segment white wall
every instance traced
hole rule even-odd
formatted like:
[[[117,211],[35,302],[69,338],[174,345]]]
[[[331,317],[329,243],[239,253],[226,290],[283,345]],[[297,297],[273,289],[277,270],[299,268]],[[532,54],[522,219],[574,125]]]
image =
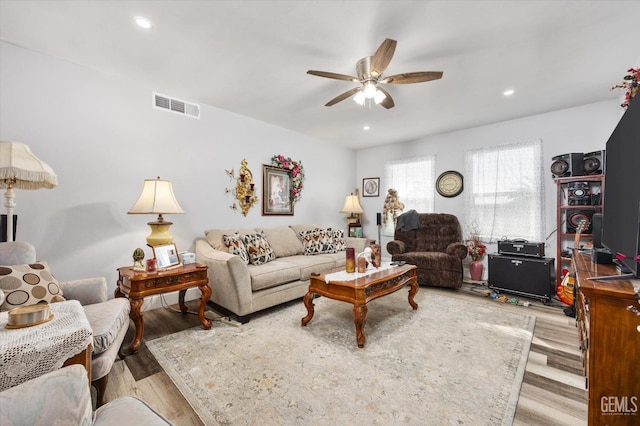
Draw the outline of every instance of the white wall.
[[[465,151],[479,147],[500,145],[538,138],[543,139],[543,154],[546,162],[544,175],[546,236],[552,233],[556,226],[556,186],[550,173],[551,158],[557,155],[572,152],[588,152],[604,149],[607,140],[621,116],[618,97],[610,100],[489,125],[464,130],[451,133],[431,136],[415,141],[360,150],[357,154],[357,173],[358,179],[381,176],[381,196],[377,198],[363,198],[361,202],[366,213],[363,230],[366,236],[377,238],[377,232],[375,211],[381,213],[387,185],[384,181],[384,165],[386,161],[429,155],[436,155],[436,176],[447,170],[458,170],[465,176],[464,163]],[[464,228],[464,193],[454,198],[445,198],[436,194],[435,211],[454,214],[459,217]],[[555,257],[555,232],[547,241],[546,253],[547,257]],[[383,248],[391,238],[382,237]],[[489,252],[496,251],[494,247],[489,247]]]
[[[113,291],[117,277],[116,267],[130,265],[135,247],[143,247],[148,257],[152,252],[144,243],[150,228],[145,224],[156,218],[145,215],[126,215],[140,194],[144,179],[159,176],[172,181],[176,197],[187,214],[166,216],[173,224],[171,231],[179,250],[193,250],[193,241],[209,228],[286,225],[293,223],[310,223],[345,228],[346,217],[339,213],[346,194],[353,191],[355,180],[355,152],[351,150],[206,105],[202,105],[202,118],[198,120],[152,108],[152,91],[164,93],[163,88],[112,76],[5,43],[0,43],[0,140],[12,140],[27,143],[38,157],[50,165],[58,175],[59,185],[52,190],[16,191],[17,239],[35,243],[39,259],[47,261],[58,279],[63,280],[105,275]],[[302,161],[306,174],[305,186],[294,216],[262,216],[260,204],[253,208],[246,217],[230,209],[233,199],[225,193],[225,188],[233,186],[224,169],[239,169],[241,159],[246,158],[259,191],[262,186],[262,164],[268,164],[275,153]],[[165,93],[179,98],[180,93]]]
[[[126,214],[138,197],[144,179],[159,176],[172,181],[176,195],[186,214],[166,217],[174,223],[171,230],[179,250],[192,250],[194,239],[201,237],[206,228],[244,226],[277,226],[292,223],[311,223],[344,228],[346,219],[339,212],[345,196],[361,185],[362,178],[381,176],[382,196],[361,198],[365,237],[378,238],[374,214],[381,211],[385,194],[384,165],[386,160],[436,154],[436,174],[452,169],[464,173],[464,151],[478,147],[510,143],[538,137],[543,139],[547,170],[553,156],[570,152],[587,152],[601,149],[620,118],[619,99],[524,118],[425,138],[409,142],[353,151],[207,105],[202,105],[202,120],[192,119],[151,108],[151,91],[164,93],[163,88],[108,75],[5,43],[0,43],[0,139],[26,142],[38,157],[52,166],[60,181],[54,190],[17,191],[18,239],[34,242],[38,250],[38,257],[49,262],[58,278],[62,280],[105,275],[113,289],[117,276],[116,267],[131,264],[131,254],[136,247],[144,247],[149,222],[153,217]],[[232,199],[223,192],[231,183],[223,170],[238,167],[242,158],[247,159],[257,184],[261,188],[261,165],[268,163],[273,154],[282,154],[303,162],[307,177],[301,201],[295,206],[295,217],[263,217],[259,206],[252,209],[246,218],[230,209]],[[555,186],[549,172],[545,175],[546,235],[555,229]],[[464,218],[464,195],[449,199],[436,195],[435,211],[452,213]],[[547,253],[552,257],[556,251],[554,234],[548,241]],[[165,93],[179,98],[180,93]]]

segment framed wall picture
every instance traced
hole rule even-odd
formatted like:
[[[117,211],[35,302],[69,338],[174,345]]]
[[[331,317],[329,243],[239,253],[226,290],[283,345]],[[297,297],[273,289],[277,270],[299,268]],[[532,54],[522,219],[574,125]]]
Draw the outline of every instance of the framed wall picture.
[[[156,263],[157,269],[165,269],[181,265],[176,246],[173,242],[172,244],[167,244],[153,247],[154,256],[156,259]]]
[[[266,165],[263,165],[263,182],[262,215],[294,215],[294,205],[291,201],[291,196],[292,178],[290,170]]]
[[[380,178],[376,177],[377,178],[363,178],[363,182],[362,187],[363,197],[379,197],[380,193]]]

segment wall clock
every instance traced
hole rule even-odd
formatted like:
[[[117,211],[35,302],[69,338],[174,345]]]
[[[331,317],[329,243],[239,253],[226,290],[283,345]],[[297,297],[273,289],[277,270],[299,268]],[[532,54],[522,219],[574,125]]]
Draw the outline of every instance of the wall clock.
[[[454,197],[460,194],[463,190],[463,176],[459,172],[453,171],[446,171],[441,174],[437,179],[436,184],[436,189],[439,194],[444,197]]]

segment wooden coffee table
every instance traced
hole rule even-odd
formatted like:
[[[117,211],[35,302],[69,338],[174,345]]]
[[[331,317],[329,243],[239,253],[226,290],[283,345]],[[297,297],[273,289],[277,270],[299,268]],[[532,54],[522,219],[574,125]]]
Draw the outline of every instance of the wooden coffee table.
[[[303,300],[308,313],[301,321],[301,326],[306,326],[314,316],[314,305],[313,301],[314,295],[321,295],[336,300],[352,303],[353,307],[357,344],[359,348],[364,348],[365,338],[363,328],[367,312],[367,302],[392,293],[407,285],[410,285],[408,302],[415,311],[418,307],[413,298],[418,290],[416,271],[416,265],[403,265],[358,277],[352,280],[336,281],[331,279],[327,281],[324,277],[334,272],[343,271],[345,269],[337,269],[324,274],[310,275],[309,289]]]

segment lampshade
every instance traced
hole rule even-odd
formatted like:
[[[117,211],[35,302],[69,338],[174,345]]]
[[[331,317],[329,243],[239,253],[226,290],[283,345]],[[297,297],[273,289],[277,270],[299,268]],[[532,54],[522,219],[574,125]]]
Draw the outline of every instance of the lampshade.
[[[15,207],[15,195],[13,188],[32,190],[43,188],[51,189],[57,185],[57,177],[50,166],[45,163],[35,156],[27,145],[19,142],[5,141],[0,141],[0,188],[6,188],[5,197],[5,205],[7,212],[7,241],[12,241],[13,237],[13,211]]]
[[[54,188],[57,184],[57,177],[51,167],[35,156],[26,144],[18,142],[4,141],[0,141],[0,188],[7,188],[10,186],[13,188],[31,190],[45,188],[49,189]]]
[[[365,213],[360,205],[358,197],[352,194],[346,197],[345,203],[340,213],[347,214],[360,214]]]
[[[142,192],[139,198],[132,208],[128,212],[128,214],[159,214],[156,221],[148,223],[152,232],[147,237],[147,243],[151,246],[156,246],[171,243],[173,238],[168,231],[172,223],[164,220],[162,214],[183,214],[185,213],[176,200],[170,181],[162,180],[158,177],[157,179],[149,179],[145,180]]]

